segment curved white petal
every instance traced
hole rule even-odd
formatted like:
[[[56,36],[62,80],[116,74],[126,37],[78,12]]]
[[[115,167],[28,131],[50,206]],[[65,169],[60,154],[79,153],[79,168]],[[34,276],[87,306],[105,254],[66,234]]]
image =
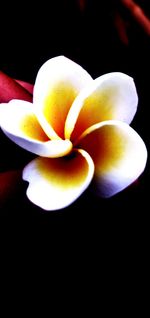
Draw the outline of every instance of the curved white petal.
[[[91,76],[80,66],[74,62],[67,58],[63,56],[59,56],[49,60],[43,64],[38,73],[35,83],[33,95],[33,100],[37,114],[39,120],[43,128],[46,133],[51,139],[64,138],[64,131],[65,121],[69,110],[74,100],[78,94],[88,83],[92,81]]]
[[[50,141],[39,124],[37,119],[33,112],[33,105],[27,102],[18,100],[14,100],[6,104],[0,104],[0,125],[5,134],[13,141],[20,146],[25,149],[31,152],[41,156],[48,157],[56,157],[63,156],[67,154],[71,151],[72,147],[72,143],[68,140],[56,140]]]
[[[97,191],[101,196],[105,197],[109,197],[119,192],[128,186],[136,180],[140,175],[143,171],[145,167],[147,159],[147,151],[144,143],[140,136],[129,126],[125,123],[118,121],[106,121],[102,123],[94,125],[93,127],[89,128],[83,136],[79,143],[79,147],[81,147],[87,151],[93,159],[95,166],[95,175],[94,179],[97,186]]]
[[[23,174],[23,179],[29,182],[29,186],[27,190],[27,195],[30,200],[35,204],[43,209],[48,210],[56,210],[61,209],[66,207],[72,203],[83,193],[90,183],[93,177],[94,171],[94,165],[92,160],[90,156],[83,150],[75,150],[71,155],[61,158],[56,159],[38,158],[29,163],[24,169]]]
[[[99,77],[92,82],[78,95],[69,111],[66,121],[65,126],[65,137],[70,139],[70,135],[73,141],[77,138],[82,134],[84,130],[93,125],[106,120],[120,120],[130,124],[137,110],[138,98],[135,86],[133,79],[129,76],[123,73],[118,72],[114,72]]]
[[[0,125],[2,129],[11,134],[15,136],[19,136],[23,138],[30,138],[34,140],[42,141],[46,141],[50,139],[46,136],[46,135],[38,122],[38,121],[34,113],[34,109],[33,104],[25,101],[19,100],[13,100],[8,103],[4,103],[0,104]]]

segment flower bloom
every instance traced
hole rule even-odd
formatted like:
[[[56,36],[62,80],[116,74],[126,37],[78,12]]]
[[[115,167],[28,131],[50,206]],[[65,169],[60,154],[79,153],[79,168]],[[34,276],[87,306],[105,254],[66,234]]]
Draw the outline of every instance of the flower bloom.
[[[3,131],[15,143],[38,156],[23,169],[23,179],[29,182],[27,193],[28,198],[35,204],[46,210],[56,210],[66,207],[76,200],[90,184],[92,179],[97,193],[103,197],[111,197],[125,188],[135,181],[144,170],[147,158],[147,151],[144,143],[140,136],[129,126],[137,110],[138,98],[134,82],[132,78],[125,74],[118,72],[106,74],[94,80],[83,68],[74,62],[62,56],[58,56],[49,60],[43,64],[38,73],[36,78],[33,95],[33,103],[26,101],[14,99],[9,102],[0,104],[0,124]]]

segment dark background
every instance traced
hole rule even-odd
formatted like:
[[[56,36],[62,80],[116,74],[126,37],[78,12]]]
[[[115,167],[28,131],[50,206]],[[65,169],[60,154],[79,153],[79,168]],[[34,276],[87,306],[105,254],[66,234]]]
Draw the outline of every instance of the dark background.
[[[121,9],[121,13],[128,20],[128,36],[129,42],[126,46],[121,40],[114,25],[114,9],[111,1],[88,1],[87,9],[83,12],[79,11],[76,1],[49,1],[49,3],[42,1],[42,5],[37,3],[31,8],[31,3],[21,2],[16,7],[12,2],[8,8],[4,4],[1,10],[0,45],[0,69],[12,77],[34,83],[37,72],[41,65],[49,58],[62,54],[80,64],[95,78],[105,73],[115,71],[121,71],[133,77],[137,88],[139,99],[139,108],[134,120],[131,125],[145,141],[148,151],[150,147],[150,124],[149,120],[150,96],[150,83],[149,79],[150,71],[150,39],[140,26],[126,11]],[[45,212],[28,201],[25,194],[26,184],[20,181],[18,193],[14,196],[2,206],[0,214],[0,222],[4,231],[2,242],[8,241],[8,246],[17,246],[21,243],[21,251],[25,251],[27,246],[32,251],[45,249],[45,243],[48,256],[55,250],[61,267],[66,258],[70,260],[70,264],[77,263],[79,267],[80,260],[84,260],[83,277],[88,263],[92,261],[94,265],[92,269],[97,266],[98,258],[103,266],[102,273],[105,267],[110,280],[115,275],[112,268],[114,263],[118,272],[122,271],[122,281],[124,285],[129,273],[134,281],[134,286],[138,287],[137,277],[139,269],[138,264],[142,262],[143,280],[147,279],[145,270],[148,265],[149,243],[149,219],[150,167],[148,158],[146,169],[139,179],[138,182],[111,199],[105,200],[95,199],[88,190],[73,204],[69,207],[60,211],[52,212]],[[30,160],[30,155],[18,147],[1,134],[1,171],[5,171],[10,168],[20,167]],[[149,17],[150,9],[148,1],[138,1]]]

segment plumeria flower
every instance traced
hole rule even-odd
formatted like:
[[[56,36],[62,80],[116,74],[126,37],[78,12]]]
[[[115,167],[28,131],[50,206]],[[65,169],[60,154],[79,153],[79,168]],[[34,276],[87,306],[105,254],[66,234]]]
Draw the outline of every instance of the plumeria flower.
[[[140,136],[129,126],[137,110],[138,98],[134,82],[132,78],[125,74],[118,72],[111,73],[101,76],[94,80],[82,67],[65,57],[59,56],[49,60],[43,64],[37,75],[33,93],[33,103],[26,101],[15,99],[0,105],[0,125],[5,134],[18,145],[39,156],[26,165],[23,171],[23,179],[28,182],[27,196],[33,203],[46,210],[57,210],[66,207],[76,200],[87,188],[92,180],[97,194],[103,197],[110,197],[123,190],[137,179],[145,168],[147,157],[147,151],[144,143]]]

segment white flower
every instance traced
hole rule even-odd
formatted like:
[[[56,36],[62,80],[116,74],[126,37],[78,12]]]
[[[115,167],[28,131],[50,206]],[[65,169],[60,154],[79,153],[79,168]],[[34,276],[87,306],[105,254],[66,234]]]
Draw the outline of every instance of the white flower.
[[[110,197],[121,191],[136,180],[145,168],[147,157],[147,151],[144,143],[138,134],[129,126],[137,110],[138,97],[133,79],[125,74],[117,72],[106,74],[94,80],[81,66],[62,56],[58,56],[47,61],[39,70],[35,83],[33,95],[33,104],[22,100],[14,100],[0,105],[0,124],[2,129],[7,136],[21,147],[40,156],[27,165],[23,171],[23,179],[29,182],[27,193],[28,198],[35,204],[46,210],[55,210],[63,208],[69,205],[78,198],[89,185],[93,178],[97,191],[101,196]]]

